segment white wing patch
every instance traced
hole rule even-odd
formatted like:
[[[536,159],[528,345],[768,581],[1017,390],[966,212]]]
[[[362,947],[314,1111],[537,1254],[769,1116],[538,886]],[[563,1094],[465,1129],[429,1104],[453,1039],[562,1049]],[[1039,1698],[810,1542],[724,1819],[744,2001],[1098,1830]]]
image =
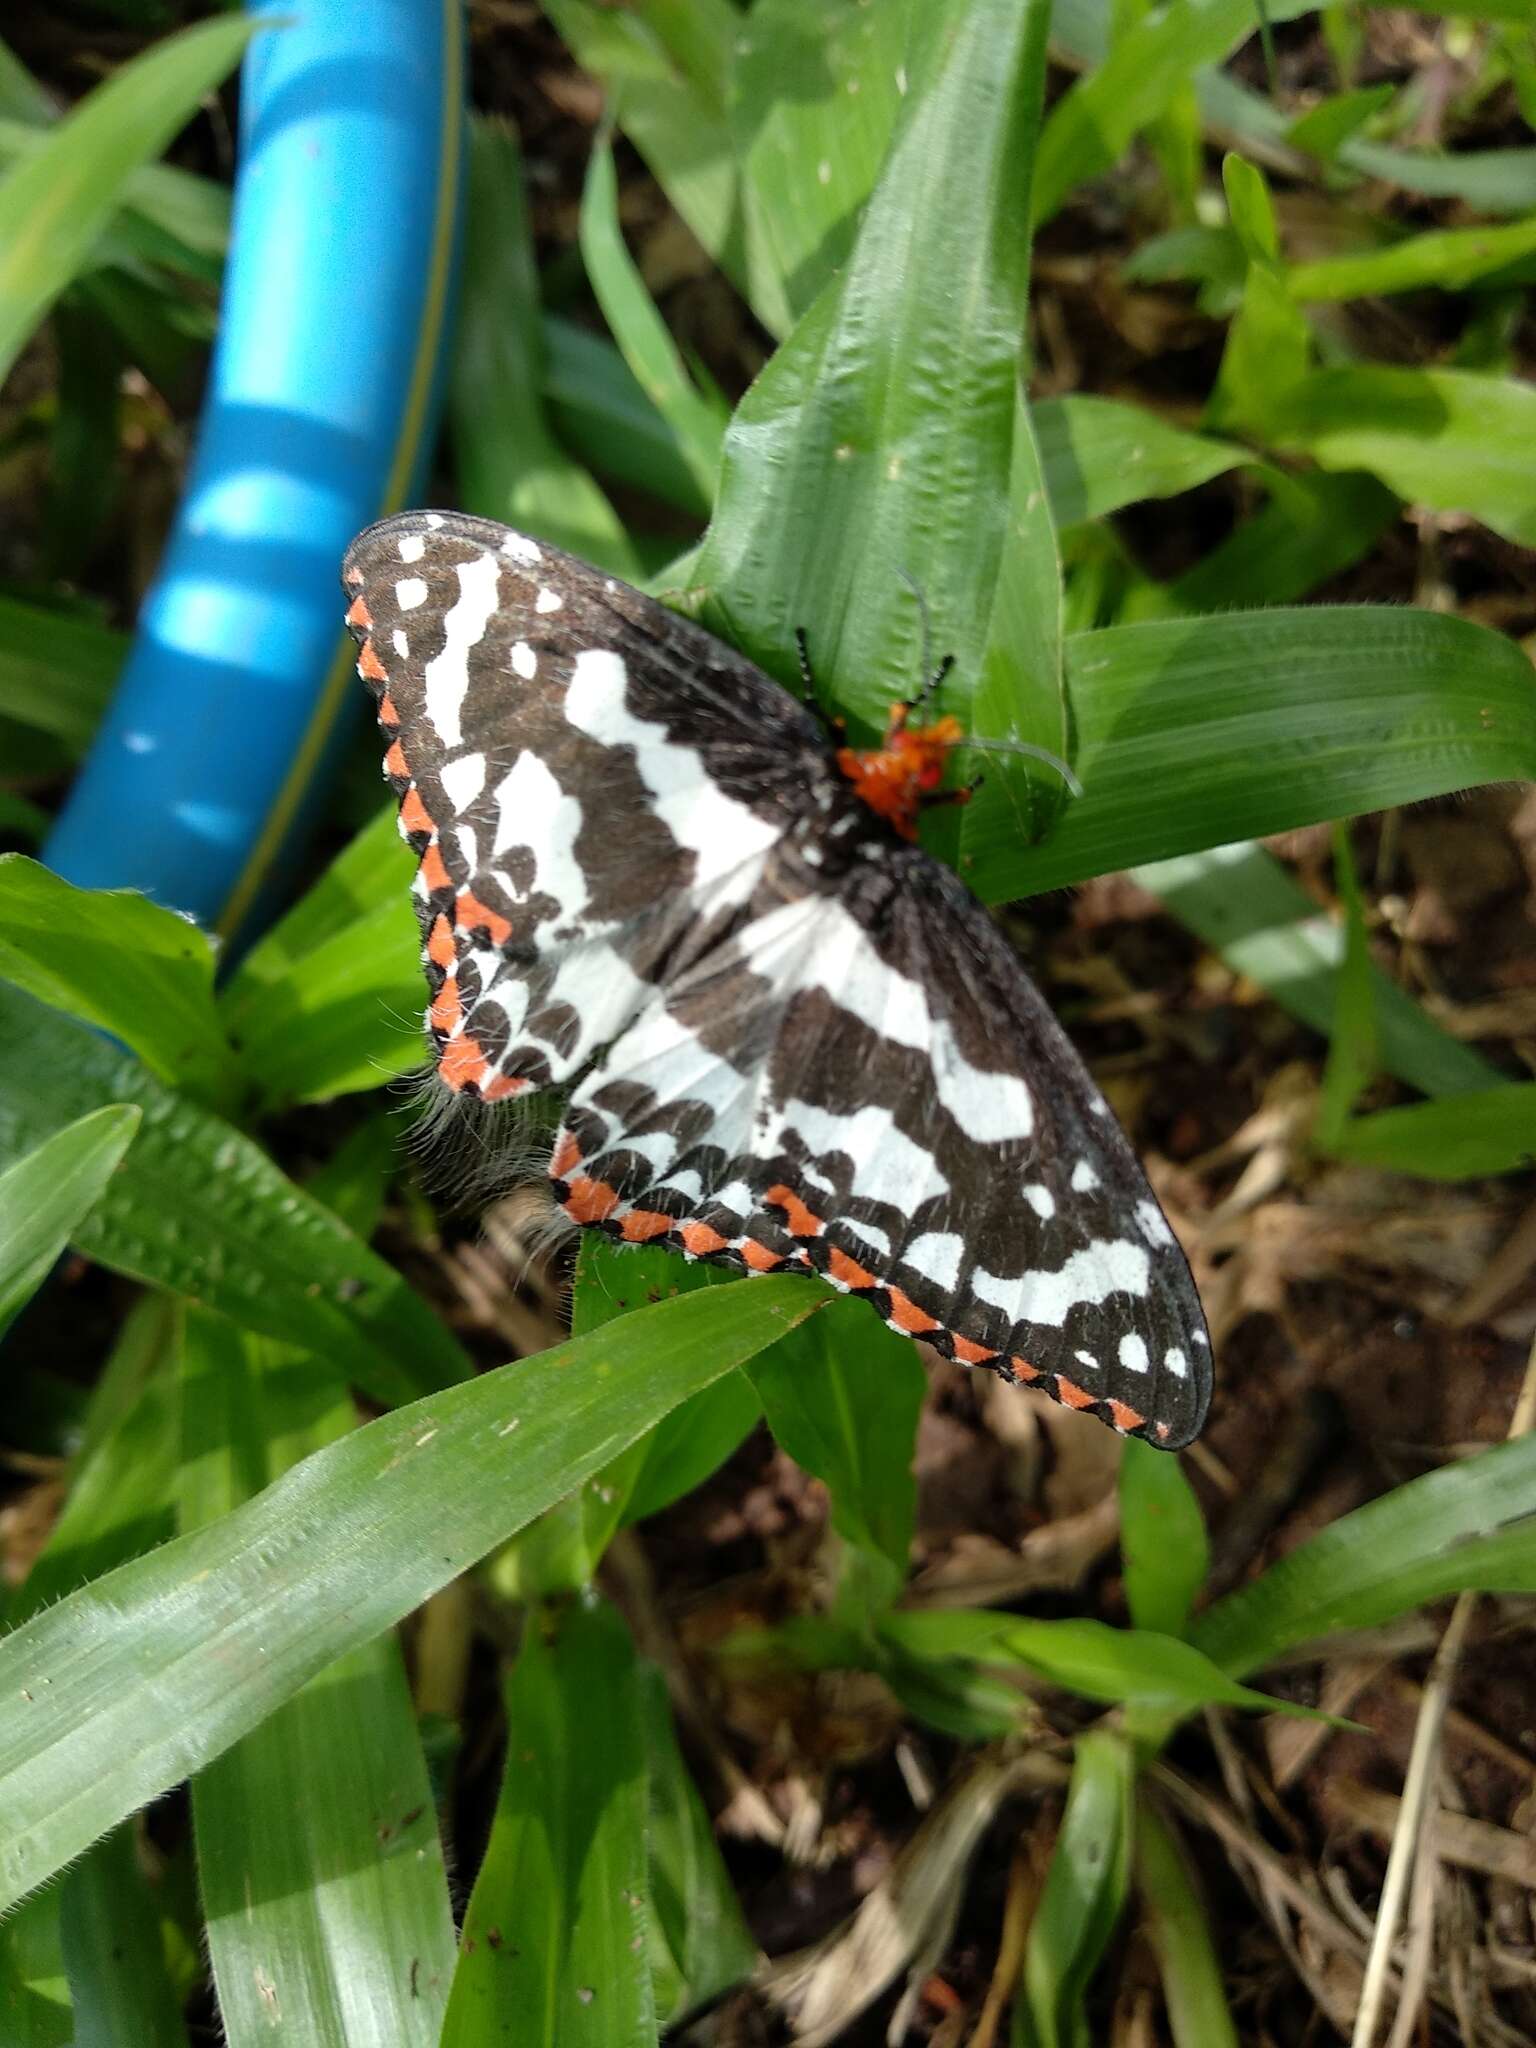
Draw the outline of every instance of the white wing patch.
[[[483,554],[456,566],[461,597],[443,616],[444,646],[424,668],[423,679],[426,717],[439,741],[450,750],[462,744],[462,708],[470,684],[469,653],[482,639],[498,602],[500,567],[494,555]]]

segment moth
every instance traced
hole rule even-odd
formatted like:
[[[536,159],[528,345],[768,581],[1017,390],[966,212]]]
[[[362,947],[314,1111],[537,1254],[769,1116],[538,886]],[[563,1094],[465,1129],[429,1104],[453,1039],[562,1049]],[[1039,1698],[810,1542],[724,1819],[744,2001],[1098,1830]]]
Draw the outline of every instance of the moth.
[[[924,726],[898,706],[882,748],[844,747],[804,705],[732,649],[644,594],[555,548],[478,517],[424,510],[382,520],[354,541],[343,568],[360,675],[373,691],[402,833],[420,858],[412,887],[430,996],[426,1025],[442,1087],[489,1103],[551,1088],[570,1091],[548,1170],[565,1215],[626,1244],[653,1243],[745,1273],[804,1269],[865,1300],[894,1329],[1171,1450],[1196,1436],[1210,1400],[1210,1341],[1186,1261],[1117,1122],[1006,939],[957,877],[914,842],[917,812],[941,779],[954,720]]]

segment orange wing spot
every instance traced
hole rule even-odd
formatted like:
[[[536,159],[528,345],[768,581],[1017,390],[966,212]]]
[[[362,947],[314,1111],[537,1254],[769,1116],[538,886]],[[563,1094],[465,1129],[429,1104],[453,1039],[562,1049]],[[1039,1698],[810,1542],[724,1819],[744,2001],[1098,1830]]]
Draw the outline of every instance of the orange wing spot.
[[[549,1172],[554,1179],[568,1179],[574,1170],[581,1162],[580,1148],[574,1136],[568,1131],[563,1131],[550,1161]]]
[[[377,708],[377,720],[380,725],[389,729],[397,728],[400,722],[397,708],[393,704],[392,697],[386,692],[379,700]]]
[[[708,1225],[696,1221],[682,1225],[678,1235],[685,1249],[696,1257],[709,1257],[726,1248],[729,1241],[721,1234]]]
[[[925,1313],[899,1289],[892,1287],[889,1291],[891,1305],[888,1320],[898,1328],[910,1335],[920,1335],[937,1330],[942,1326],[933,1318]]]
[[[402,780],[409,780],[409,771],[400,741],[396,739],[389,747],[384,758],[384,774]]]
[[[428,1012],[428,1020],[432,1029],[446,1037],[451,1035],[463,1018],[463,1008],[455,974],[448,973],[431,1003]]]
[[[373,621],[363,597],[360,593],[352,603],[345,616],[345,623],[350,627],[358,628],[366,631],[372,629]]]
[[[875,1276],[835,1246],[830,1249],[828,1264],[829,1275],[835,1281],[855,1292],[874,1288],[880,1284]]]
[[[1080,1410],[1095,1406],[1098,1398],[1067,1379],[1065,1375],[1059,1373],[1055,1376],[1058,1397],[1066,1405],[1074,1409]]]
[[[407,832],[414,834],[431,834],[435,828],[418,789],[413,784],[406,792],[401,801],[400,818]]]
[[[619,1205],[619,1196],[609,1184],[583,1176],[572,1181],[563,1207],[578,1223],[593,1224],[606,1220]]]
[[[790,1233],[798,1238],[821,1235],[825,1228],[824,1221],[812,1213],[800,1197],[788,1185],[780,1184],[766,1190],[764,1202],[783,1209]]]
[[[456,959],[456,953],[450,921],[440,912],[435,918],[431,927],[426,949],[429,960],[445,972],[453,969]]]
[[[444,1048],[439,1060],[438,1074],[448,1087],[457,1092],[472,1084],[478,1086],[489,1072],[489,1063],[480,1042],[468,1033],[450,1041]]]
[[[455,909],[456,921],[460,926],[472,929],[480,926],[486,929],[493,944],[502,946],[510,938],[512,931],[511,922],[483,903],[467,888],[458,893]]]
[[[480,1095],[484,1101],[493,1102],[519,1093],[530,1085],[526,1078],[497,1074],[480,1083]]]
[[[1144,1425],[1145,1418],[1124,1402],[1111,1398],[1106,1402],[1114,1427],[1119,1431],[1128,1433]]]
[[[664,1213],[633,1210],[622,1219],[621,1235],[625,1241],[636,1243],[647,1242],[667,1234],[671,1230],[674,1219]]]
[[[387,672],[374,650],[371,640],[362,643],[356,666],[359,676],[365,680],[383,683],[388,680]]]
[[[968,1365],[982,1365],[999,1356],[996,1350],[987,1348],[959,1335],[952,1335],[954,1358]]]
[[[1009,1365],[1018,1379],[1027,1383],[1037,1381],[1041,1376],[1040,1370],[1016,1354],[1009,1358]]]
[[[421,859],[420,870],[432,895],[452,889],[452,882],[444,863],[439,845],[434,840],[425,850]]]
[[[774,1252],[768,1247],[750,1238],[744,1238],[739,1247],[745,1263],[755,1272],[768,1272],[784,1262],[782,1255]]]

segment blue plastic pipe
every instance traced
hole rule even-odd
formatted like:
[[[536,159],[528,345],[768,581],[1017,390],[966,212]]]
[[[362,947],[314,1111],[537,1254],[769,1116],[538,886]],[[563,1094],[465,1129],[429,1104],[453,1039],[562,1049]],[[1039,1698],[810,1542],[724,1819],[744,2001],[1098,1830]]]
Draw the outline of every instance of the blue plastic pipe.
[[[452,270],[462,161],[462,27],[458,0],[299,0],[253,41],[243,69],[238,177],[219,331],[195,459],[166,553],[108,714],[44,852],[55,871],[81,886],[136,888],[228,935],[247,917],[285,842],[313,811],[338,744],[364,702],[339,632],[338,561],[358,528],[404,501],[430,447]]]

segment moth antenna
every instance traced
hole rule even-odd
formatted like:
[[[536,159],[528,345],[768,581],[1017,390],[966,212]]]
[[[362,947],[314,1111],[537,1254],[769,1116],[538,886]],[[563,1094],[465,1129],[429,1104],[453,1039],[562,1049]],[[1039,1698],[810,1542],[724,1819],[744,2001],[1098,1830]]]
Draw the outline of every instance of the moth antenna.
[[[967,737],[946,744],[952,750],[964,749],[997,754],[1007,753],[1036,759],[1056,772],[1074,798],[1080,799],[1084,794],[1083,785],[1067,762],[1054,752],[1040,745],[1019,741]]]
[[[913,706],[920,705],[936,691],[954,666],[954,654],[945,655],[935,666],[932,651],[932,632],[931,615],[924,590],[917,580],[904,567],[898,567],[896,573],[912,593],[919,610],[922,633],[921,671],[923,682],[915,698],[911,700]]]

